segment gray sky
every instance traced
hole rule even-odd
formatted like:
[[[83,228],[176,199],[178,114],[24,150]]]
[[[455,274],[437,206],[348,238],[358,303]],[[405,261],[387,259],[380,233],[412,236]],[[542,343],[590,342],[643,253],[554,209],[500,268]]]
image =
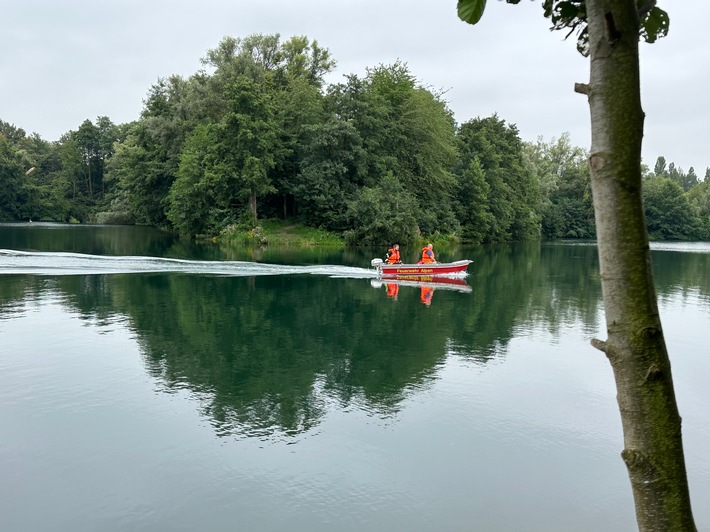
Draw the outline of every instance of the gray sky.
[[[456,0],[92,0],[0,0],[3,27],[0,36],[0,119],[54,141],[86,120],[106,115],[116,124],[137,119],[149,87],[161,77],[177,74],[187,77],[200,69],[199,59],[225,36],[243,37],[253,33],[279,33],[284,41],[294,35],[306,35],[331,51],[339,65],[326,81],[339,82],[345,74],[365,75],[365,68],[403,60],[422,84],[447,91],[445,97],[458,122],[494,114],[518,127],[523,140],[533,141],[540,136],[547,142],[569,131],[573,145],[590,148],[589,109],[585,97],[573,92],[574,82],[588,82],[588,60],[577,54],[573,38],[563,41],[564,32],[549,32],[549,21],[542,16],[541,0],[524,1],[517,5],[490,0],[481,22],[474,27],[463,23],[456,16]],[[652,167],[660,154],[686,171],[692,166],[702,179],[710,162],[708,87],[710,43],[706,36],[710,2],[661,2],[671,17],[670,35],[652,45],[641,43],[642,104],[646,114],[643,161]]]

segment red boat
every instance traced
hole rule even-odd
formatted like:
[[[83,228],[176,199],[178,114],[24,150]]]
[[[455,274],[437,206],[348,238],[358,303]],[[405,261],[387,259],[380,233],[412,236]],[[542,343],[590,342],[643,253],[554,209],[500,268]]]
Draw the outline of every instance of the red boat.
[[[378,273],[383,276],[394,276],[398,277],[405,276],[429,276],[448,275],[464,273],[472,260],[462,260],[450,263],[407,264],[392,264],[386,263],[381,259],[376,259],[371,260],[371,265],[375,268]]]

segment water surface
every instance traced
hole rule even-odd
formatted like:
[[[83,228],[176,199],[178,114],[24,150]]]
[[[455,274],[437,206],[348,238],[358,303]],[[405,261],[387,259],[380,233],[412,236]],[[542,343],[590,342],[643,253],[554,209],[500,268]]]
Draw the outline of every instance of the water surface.
[[[377,280],[367,266],[375,250],[228,250],[185,243],[148,228],[20,225],[0,226],[0,523],[4,531],[253,530],[562,531],[635,530],[634,508],[625,467],[619,456],[622,438],[612,374],[604,355],[589,346],[590,338],[605,336],[595,247],[587,243],[522,245],[440,251],[442,257],[474,259],[464,284],[405,283],[394,287]],[[707,332],[710,321],[710,245],[658,244],[653,251],[654,270],[681,414],[691,490],[698,529],[710,529],[710,458]]]

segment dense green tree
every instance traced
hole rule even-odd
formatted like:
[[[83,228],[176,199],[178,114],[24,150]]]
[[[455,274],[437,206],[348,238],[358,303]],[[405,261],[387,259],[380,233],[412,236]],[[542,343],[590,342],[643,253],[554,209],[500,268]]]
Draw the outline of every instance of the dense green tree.
[[[689,201],[681,186],[674,179],[658,176],[643,182],[643,197],[644,209],[649,235],[652,239],[663,240],[690,240],[699,237],[700,225],[698,212]]]
[[[419,234],[419,228],[417,223],[419,204],[413,194],[409,193],[401,182],[390,173],[384,176],[375,187],[363,187],[357,190],[355,197],[347,206],[346,218],[353,229],[346,232],[346,238],[348,242],[360,245],[385,245],[398,242],[404,245],[412,243]]]
[[[355,127],[360,136],[365,157],[363,171],[357,174],[365,178],[359,185],[374,187],[381,176],[390,174],[400,181],[406,190],[418,200],[417,223],[421,231],[426,233],[454,231],[457,226],[453,210],[456,181],[450,170],[456,160],[457,152],[454,123],[450,112],[440,97],[420,85],[404,63],[369,69],[364,80],[352,75],[348,77],[346,83],[332,86],[326,98],[326,108]]]
[[[39,154],[35,152],[37,147],[31,138],[27,137],[24,130],[0,121],[0,221],[26,220],[38,215],[42,191],[37,179]]]
[[[97,139],[96,150],[97,166],[101,179],[101,189],[100,194],[104,197],[111,192],[110,185],[116,183],[106,176],[106,164],[111,159],[115,152],[115,144],[124,139],[126,128],[122,128],[113,123],[107,116],[100,116],[96,118]]]
[[[687,173],[681,168],[676,166],[675,163],[670,163],[668,168],[667,177],[669,177],[678,183],[686,192],[699,183],[698,178],[693,167],[691,167]]]
[[[352,124],[333,115],[329,120],[317,125],[304,127],[305,140],[302,160],[300,162],[300,171],[294,180],[289,184],[287,189],[296,199],[300,216],[308,225],[321,226],[330,230],[344,230],[348,226],[343,215],[348,203],[354,196],[359,186],[363,185],[363,176],[364,154],[360,135]]]
[[[56,147],[35,134],[28,136],[25,131],[0,120],[0,135],[3,139],[3,177],[2,194],[4,198],[1,218],[9,220],[65,220],[65,201],[62,197],[61,183],[56,180],[57,174],[61,168],[56,152]]]
[[[704,240],[710,240],[710,179],[706,179],[690,190],[687,194],[688,201],[692,206],[695,213],[697,213],[699,230],[698,234],[698,238]]]
[[[564,134],[558,139],[554,139],[548,144],[540,139],[535,143],[525,143],[526,161],[534,168],[541,190],[541,198],[542,234],[543,238],[591,238],[595,237],[594,218],[587,155],[582,149],[571,145],[568,134]]]
[[[221,181],[224,187],[207,186],[204,193],[222,191],[220,197],[204,199],[214,203],[213,216],[206,223],[208,227],[216,227],[239,216],[238,209],[246,204],[255,219],[259,197],[271,194],[278,198],[285,215],[288,211],[289,183],[298,171],[298,157],[302,155],[304,126],[318,123],[321,118],[319,89],[325,76],[335,65],[327,50],[303,37],[295,37],[282,44],[278,35],[253,34],[243,39],[227,37],[214,49],[209,50],[203,60],[204,70],[185,80],[177,76],[161,80],[151,90],[140,121],[133,127],[125,149],[120,149],[118,158],[109,166],[120,185],[122,203],[127,204],[136,220],[161,226],[170,222],[165,215],[169,208],[176,217],[175,193],[167,194],[177,176],[185,138],[200,124],[208,125],[209,135],[216,135],[220,145],[211,149],[212,170],[209,179]],[[264,203],[276,213],[276,201],[265,198]]]
[[[218,202],[223,201],[229,205],[233,205],[231,196],[247,201],[254,225],[257,218],[257,197],[276,191],[269,177],[269,171],[275,166],[277,154],[281,153],[281,148],[274,108],[269,95],[261,86],[244,78],[240,78],[230,89],[230,111],[218,126],[219,144],[219,168],[226,183],[232,184],[233,190],[224,194],[229,200],[224,197],[214,198]]]
[[[69,216],[81,221],[88,220],[92,212],[101,206],[106,194],[109,190],[106,185],[106,164],[113,154],[115,142],[119,141],[121,128],[112,123],[108,117],[97,117],[96,124],[86,119],[77,130],[66,133],[53,147],[53,154],[45,153],[44,158],[54,162],[55,166],[48,175],[45,168],[38,174],[45,182],[45,186],[38,190],[43,197],[49,196],[60,202],[52,218],[62,220]],[[48,192],[46,184],[55,189],[53,193]]]
[[[380,95],[370,89],[370,84],[367,80],[352,74],[347,76],[344,83],[331,85],[328,89],[324,102],[326,112],[335,116],[353,125],[362,140],[362,146],[366,156],[364,175],[368,181],[364,184],[368,186],[376,184],[369,181],[371,176],[380,176],[395,170],[396,158],[387,150],[388,142],[387,137],[390,111],[387,101]]]
[[[181,154],[178,176],[171,187],[168,199],[170,204],[166,215],[176,230],[185,236],[204,234],[213,226],[215,216],[212,211],[213,207],[211,196],[216,192],[210,188],[210,172],[214,165],[212,150],[218,139],[214,136],[214,129],[207,125],[201,125],[195,128],[187,140]]]
[[[240,209],[247,208],[251,214],[251,223],[255,225],[257,216],[257,197],[275,190],[268,177],[268,172],[275,164],[273,154],[279,151],[277,130],[268,94],[261,90],[259,85],[245,77],[237,79],[231,88],[230,111],[219,123],[198,126],[183,150],[177,178],[171,189],[169,198],[170,206],[168,216],[173,225],[183,234],[192,235],[217,230],[240,219]]]
[[[265,83],[266,68],[273,67],[271,58],[275,53],[278,43],[278,35],[267,36],[253,35],[245,39],[226,37],[220,41],[216,48],[208,50],[202,61],[203,65],[208,69],[199,76],[199,84],[201,88],[196,99],[200,108],[199,114],[211,122],[218,122],[229,111],[228,96],[229,91],[228,87],[239,78],[246,78],[256,83]]]
[[[654,168],[654,174],[657,176],[668,176],[666,159],[662,156],[659,156],[656,161]]]
[[[75,144],[80,153],[82,161],[82,170],[84,177],[84,188],[86,196],[90,200],[94,200],[97,193],[96,189],[100,187],[102,183],[102,179],[101,170],[98,163],[100,159],[99,154],[99,135],[98,128],[89,120],[85,120],[74,134]]]
[[[164,214],[162,210],[165,200],[160,194],[160,190],[148,190],[148,183],[150,179],[160,173],[159,168],[160,164],[145,147],[138,144],[136,131],[143,124],[135,124],[131,132],[124,141],[117,145],[113,156],[107,163],[107,179],[114,183],[115,192],[112,197],[112,204],[108,209],[115,215],[120,212],[121,219],[127,222],[163,225]],[[151,195],[147,197],[141,195],[142,191]]]
[[[453,212],[453,198],[456,180],[450,169],[455,164],[458,153],[453,116],[440,97],[420,85],[404,63],[397,62],[389,66],[380,66],[368,71],[367,81],[374,98],[385,103],[386,109],[380,135],[385,135],[380,140],[381,155],[390,161],[391,165],[388,169],[399,179],[408,191],[417,198],[421,206],[418,222],[420,229],[427,234],[437,231],[452,231],[455,227],[455,218]]]
[[[82,221],[87,215],[87,211],[86,198],[83,187],[84,183],[83,162],[80,150],[76,139],[69,133],[62,136],[57,145],[57,150],[61,168],[58,177],[58,182],[63,191],[63,195],[71,206],[69,215],[77,220]]]
[[[686,192],[699,184],[698,178],[693,167],[690,167],[681,184],[681,185]]]
[[[456,195],[456,211],[457,219],[461,225],[461,237],[464,242],[480,243],[486,240],[488,230],[493,224],[492,216],[489,206],[490,187],[485,178],[485,174],[478,159],[475,155],[459,176]]]
[[[205,94],[211,104],[206,107],[208,116],[217,121],[229,108],[228,88],[237,78],[245,77],[256,83],[265,83],[269,90],[286,89],[293,80],[302,80],[316,88],[320,88],[323,83],[323,77],[335,67],[335,63],[327,49],[320,47],[316,41],[310,41],[306,36],[295,36],[281,44],[280,34],[253,34],[243,38],[225,37],[215,49],[210,49],[202,61],[203,65],[213,72],[205,74],[203,78],[207,90]]]
[[[298,213],[298,206],[294,193],[298,183],[298,175],[306,158],[312,156],[311,147],[307,145],[312,141],[312,131],[328,121],[323,105],[324,96],[317,87],[301,78],[288,79],[288,84],[278,92],[273,101],[275,108],[275,116],[278,124],[280,153],[275,154],[275,165],[270,174],[270,178],[278,192],[265,202],[265,208],[271,217],[280,216],[285,219]]]
[[[162,227],[169,225],[166,214],[168,207],[168,193],[177,176],[179,161],[185,138],[196,125],[200,123],[199,114],[203,109],[198,105],[201,82],[197,79],[185,80],[177,75],[159,80],[151,87],[139,120],[127,128],[125,140],[116,146],[116,153],[107,164],[108,179],[115,181],[119,189],[117,193],[136,222]]]
[[[277,61],[277,80],[281,85],[286,87],[295,80],[302,80],[314,87],[320,89],[324,82],[324,76],[335,68],[336,62],[326,48],[322,48],[316,40],[311,41],[305,36],[294,36],[281,45],[276,57]]]
[[[523,146],[516,127],[507,123],[495,115],[491,117],[473,119],[461,125],[458,132],[461,148],[461,157],[459,163],[459,174],[470,165],[472,158],[477,157],[490,190],[488,206],[491,213],[491,223],[486,232],[486,241],[504,241],[515,240],[520,241],[539,237],[540,225],[539,207],[540,199],[540,188],[533,173],[524,165]]]
[[[5,221],[10,221],[18,219],[18,201],[17,197],[20,191],[21,183],[21,176],[24,172],[21,163],[17,154],[4,134],[0,133],[0,220]]]

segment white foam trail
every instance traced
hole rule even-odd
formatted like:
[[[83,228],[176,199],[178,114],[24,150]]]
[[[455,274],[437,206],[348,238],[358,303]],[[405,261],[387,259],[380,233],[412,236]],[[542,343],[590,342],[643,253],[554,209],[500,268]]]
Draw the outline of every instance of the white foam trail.
[[[378,276],[373,269],[352,267],[337,265],[322,265],[304,266],[269,264],[244,261],[205,261],[139,256],[103,256],[86,254],[55,252],[26,252],[10,250],[0,250],[0,274],[63,275],[89,275],[104,274],[159,273],[172,272],[211,275],[238,276],[250,276],[300,274],[324,275],[334,277],[363,278],[372,278]]]

